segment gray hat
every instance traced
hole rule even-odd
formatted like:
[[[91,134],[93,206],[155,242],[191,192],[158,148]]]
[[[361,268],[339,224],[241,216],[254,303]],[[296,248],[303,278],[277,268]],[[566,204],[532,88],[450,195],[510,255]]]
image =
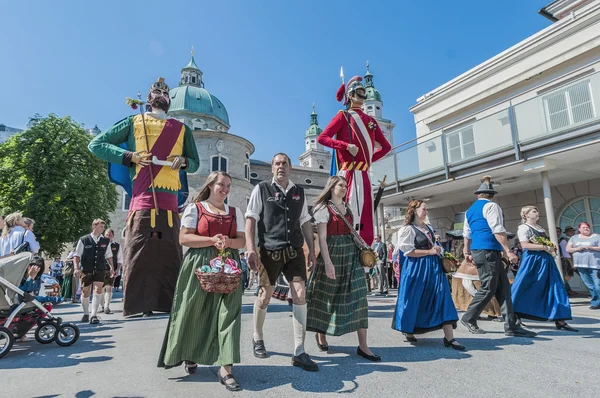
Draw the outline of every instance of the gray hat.
[[[494,190],[491,179],[491,176],[484,176],[481,184],[478,189],[473,193],[476,194],[497,194],[497,191]]]

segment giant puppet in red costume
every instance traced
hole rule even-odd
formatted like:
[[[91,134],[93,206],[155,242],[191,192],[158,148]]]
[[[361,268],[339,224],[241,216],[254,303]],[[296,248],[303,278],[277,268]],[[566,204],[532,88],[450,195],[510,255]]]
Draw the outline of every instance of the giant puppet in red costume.
[[[357,229],[367,244],[371,245],[374,238],[374,214],[372,188],[369,173],[370,165],[384,156],[391,150],[391,146],[383,134],[376,120],[362,111],[362,106],[366,98],[366,91],[360,76],[356,76],[349,80],[347,86],[343,84],[338,91],[336,97],[338,101],[343,101],[347,108],[344,112],[340,110],[317,139],[320,144],[335,149],[335,155],[339,168],[338,175],[345,177],[348,183],[347,201],[353,214]],[[376,149],[376,144],[380,145]]]

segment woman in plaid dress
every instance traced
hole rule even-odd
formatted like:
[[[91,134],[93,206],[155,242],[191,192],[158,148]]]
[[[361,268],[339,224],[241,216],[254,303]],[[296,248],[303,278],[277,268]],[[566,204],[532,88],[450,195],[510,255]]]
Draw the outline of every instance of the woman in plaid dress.
[[[318,257],[316,266],[309,279],[307,289],[307,301],[308,309],[307,330],[317,332],[316,337],[318,347],[322,351],[329,350],[325,335],[338,336],[357,331],[359,343],[356,354],[375,362],[381,361],[380,357],[373,354],[367,344],[368,312],[366,279],[359,258],[359,249],[355,244],[350,230],[338,213],[344,216],[349,223],[353,225],[352,215],[345,200],[348,185],[344,177],[332,176],[317,199],[314,208],[314,214],[321,251]]]

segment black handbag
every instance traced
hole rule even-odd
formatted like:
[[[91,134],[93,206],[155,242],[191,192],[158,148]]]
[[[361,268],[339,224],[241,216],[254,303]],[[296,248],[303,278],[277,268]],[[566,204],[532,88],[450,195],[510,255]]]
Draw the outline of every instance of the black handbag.
[[[21,244],[18,245],[13,251],[14,254],[18,254],[23,252],[30,251],[30,247],[29,242],[26,242],[25,239],[25,235],[27,231],[26,229],[21,236]]]

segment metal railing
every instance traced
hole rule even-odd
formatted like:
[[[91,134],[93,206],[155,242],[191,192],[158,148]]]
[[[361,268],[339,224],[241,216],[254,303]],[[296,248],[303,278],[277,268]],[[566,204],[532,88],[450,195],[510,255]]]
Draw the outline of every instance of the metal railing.
[[[533,98],[513,106],[510,99],[506,108],[487,116],[478,118],[485,110],[452,123],[451,127],[445,127],[416,138],[394,147],[390,154],[372,165],[371,169],[373,177],[380,181],[386,174],[388,184],[399,186],[404,182],[443,171],[448,179],[450,168],[478,159],[505,152],[513,152],[516,160],[520,159],[520,146],[542,140],[600,121],[600,72],[595,72],[565,84],[546,92],[542,92]]]

